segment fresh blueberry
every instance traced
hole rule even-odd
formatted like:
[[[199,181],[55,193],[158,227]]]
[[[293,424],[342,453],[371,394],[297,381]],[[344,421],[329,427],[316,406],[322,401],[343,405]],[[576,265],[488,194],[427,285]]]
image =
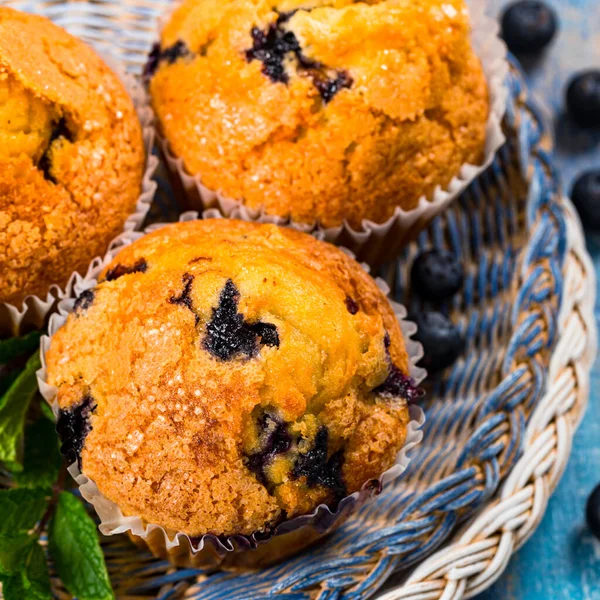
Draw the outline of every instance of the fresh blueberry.
[[[571,195],[572,200],[581,218],[583,225],[588,229],[594,231],[600,231],[600,170],[593,170],[585,173],[578,178],[573,187]]]
[[[449,251],[434,249],[419,254],[414,260],[411,272],[411,282],[413,290],[423,299],[435,302],[440,302],[448,299],[455,295],[462,287],[464,279],[464,270],[460,262]]]
[[[418,326],[418,331],[413,337],[423,345],[424,355],[419,364],[431,373],[440,372],[453,364],[464,350],[465,346],[465,339],[458,327],[454,325],[450,319],[441,313],[433,311],[424,311],[409,315],[408,320],[413,321]]]
[[[592,533],[600,540],[600,483],[593,491],[591,495],[589,496],[586,507],[586,517],[588,525]]]
[[[568,110],[573,119],[583,127],[600,128],[600,70],[596,69],[592,69],[580,73],[574,76],[570,82],[567,91],[566,97]]]
[[[502,36],[511,52],[518,54],[532,54],[540,52],[553,40],[558,28],[558,20],[556,14],[546,3],[535,0],[522,0],[512,4],[507,8],[502,17]]]

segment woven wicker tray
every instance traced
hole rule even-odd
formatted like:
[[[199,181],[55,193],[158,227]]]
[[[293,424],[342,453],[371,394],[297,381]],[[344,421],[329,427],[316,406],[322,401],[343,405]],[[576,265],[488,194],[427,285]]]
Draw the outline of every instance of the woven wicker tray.
[[[309,552],[281,565],[258,572],[239,574],[177,569],[136,549],[126,538],[119,536],[102,540],[110,575],[119,598],[257,599],[274,596],[294,600],[364,599],[376,596],[390,600],[450,600],[470,597],[490,586],[505,568],[511,555],[534,532],[566,464],[575,431],[586,407],[591,364],[596,354],[596,333],[593,315],[595,284],[592,265],[585,249],[581,227],[569,201],[562,198],[550,157],[550,137],[529,98],[519,67],[513,63],[508,83],[511,92],[505,125],[508,142],[490,168],[442,218],[438,218],[405,253],[404,257],[381,270],[399,300],[411,304],[403,289],[411,256],[420,248],[438,246],[453,249],[466,265],[468,276],[463,294],[447,307],[466,334],[469,349],[445,378],[431,386],[425,406],[428,417],[424,441],[415,451],[408,472],[340,530]],[[81,2],[0,1],[20,9],[44,14],[122,63],[133,73],[139,72],[156,31],[156,20],[169,0],[112,0]],[[177,214],[166,182],[158,180],[161,190],[154,207],[154,218],[164,220]],[[56,597],[68,597],[55,580]]]

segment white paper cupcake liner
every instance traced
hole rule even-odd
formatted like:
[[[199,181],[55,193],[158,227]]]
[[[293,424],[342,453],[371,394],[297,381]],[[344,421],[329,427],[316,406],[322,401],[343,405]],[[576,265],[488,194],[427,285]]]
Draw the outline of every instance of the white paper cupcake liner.
[[[269,534],[218,536],[210,534],[195,538],[181,532],[169,531],[157,525],[146,523],[138,516],[124,516],[118,505],[108,499],[100,492],[95,483],[79,471],[77,463],[71,464],[69,471],[79,486],[82,496],[93,505],[100,519],[99,529],[104,535],[129,534],[139,543],[144,542],[154,554],[181,566],[256,566],[257,562],[269,563],[284,556],[298,551],[343,523],[348,516],[373,496],[381,492],[382,488],[405,471],[409,462],[408,452],[421,441],[425,415],[420,407],[412,404],[409,408],[409,422],[404,446],[398,454],[395,464],[377,479],[366,482],[360,490],[342,499],[334,511],[323,503],[310,513],[282,522]],[[43,336],[41,342],[41,357],[42,367],[37,373],[39,387],[42,395],[58,415],[57,389],[46,382],[46,354],[50,346],[52,337],[65,323],[75,304],[75,298],[60,300],[57,311],[50,318],[47,336]],[[101,272],[123,248],[148,233],[167,225],[163,223],[150,226],[143,232],[124,233],[103,258],[94,261],[86,277],[75,282],[74,289],[77,295],[94,287]],[[419,385],[426,376],[426,371],[416,365],[423,355],[422,345],[411,338],[417,330],[416,324],[405,320],[406,310],[403,306],[390,300],[394,312],[400,323],[410,361],[409,375]],[[181,214],[179,222],[199,219],[199,213],[191,211]],[[387,297],[390,290],[385,281],[377,278],[376,283]],[[246,550],[258,550],[248,555]]]
[[[114,60],[101,55],[103,60],[122,81],[134,104],[142,129],[143,142],[146,154],[146,164],[143,176],[141,192],[137,200],[134,212],[127,218],[123,225],[123,232],[109,243],[109,248],[117,244],[121,235],[140,229],[149,210],[157,187],[153,177],[160,160],[152,153],[155,139],[154,116],[147,93],[134,77],[124,73]],[[20,306],[7,303],[0,303],[0,338],[20,335],[28,328],[42,329],[46,324],[48,315],[55,308],[58,301],[72,295],[76,282],[82,278],[78,272],[72,272],[64,288],[57,284],[50,286],[45,297],[33,295],[27,296]],[[93,261],[86,271],[85,278],[93,269]]]
[[[187,173],[182,159],[175,156],[168,141],[158,131],[158,140],[173,182],[178,192],[187,202],[189,208],[201,211],[213,209],[207,216],[214,216],[214,210],[229,218],[282,225],[312,234],[331,243],[349,248],[360,260],[373,265],[378,265],[393,258],[408,242],[436,216],[443,212],[469,185],[491,165],[498,150],[506,141],[502,126],[507,104],[508,92],[506,81],[509,71],[506,46],[499,36],[498,22],[485,14],[485,3],[480,0],[467,0],[472,24],[472,45],[482,64],[490,94],[490,111],[486,128],[486,141],[482,165],[464,164],[445,189],[438,186],[431,197],[421,197],[415,210],[405,211],[397,207],[392,217],[382,224],[364,219],[360,229],[356,230],[347,222],[335,227],[324,228],[318,222],[304,223],[266,213],[264,209],[250,208],[203,185],[201,176]]]

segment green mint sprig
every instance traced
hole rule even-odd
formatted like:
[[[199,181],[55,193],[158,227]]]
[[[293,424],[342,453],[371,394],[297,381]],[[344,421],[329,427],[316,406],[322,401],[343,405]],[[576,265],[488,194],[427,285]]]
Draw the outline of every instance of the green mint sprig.
[[[20,446],[23,436],[26,416],[30,405],[38,390],[35,373],[41,366],[37,352],[27,362],[24,370],[20,373],[4,395],[0,399],[0,459],[9,470],[17,472],[22,471],[23,467]]]
[[[0,340],[0,398],[3,396],[24,368],[28,358],[32,355],[39,346],[39,341],[41,336],[41,332],[33,332],[21,338],[12,338],[8,340]]]
[[[64,489],[69,476],[59,452],[59,443],[51,411],[37,392],[36,372],[40,365],[37,352],[27,360],[17,353],[30,353],[39,341],[39,333],[22,338],[0,341],[0,462],[8,474],[4,485],[9,485],[8,489],[0,489],[0,580],[4,600],[53,600],[48,570],[47,555],[52,558],[57,572],[67,590],[79,600],[114,600],[115,596],[111,587],[95,524],[79,499]],[[47,551],[39,540],[47,536]],[[15,365],[25,366],[21,371]]]
[[[57,570],[66,588],[75,596],[81,600],[113,600],[114,596],[106,568],[102,551],[99,544],[96,525],[90,518],[81,502],[70,493],[62,491],[59,496],[55,511],[48,528],[49,549]]]

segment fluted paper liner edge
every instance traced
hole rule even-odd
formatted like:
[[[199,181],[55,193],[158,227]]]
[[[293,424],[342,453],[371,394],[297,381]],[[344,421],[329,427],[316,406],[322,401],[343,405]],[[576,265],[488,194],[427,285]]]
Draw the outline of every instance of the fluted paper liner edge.
[[[506,81],[509,71],[506,46],[499,36],[499,27],[497,21],[486,15],[484,3],[477,0],[468,0],[472,29],[471,37],[474,50],[481,61],[488,86],[490,98],[490,109],[486,129],[486,141],[483,160],[480,166],[464,164],[445,189],[438,186],[430,198],[421,197],[416,209],[405,211],[398,207],[391,218],[380,224],[363,219],[361,230],[355,230],[346,222],[338,227],[324,228],[317,223],[308,224],[266,213],[264,209],[250,208],[203,185],[201,175],[192,176],[185,169],[183,160],[174,155],[168,142],[158,130],[157,136],[166,164],[173,179],[183,192],[191,209],[208,212],[204,215],[212,218],[217,212],[226,217],[265,223],[274,223],[312,234],[321,239],[348,248],[361,260],[371,264],[380,264],[395,257],[402,247],[435,217],[440,214],[478,177],[492,164],[497,152],[506,141],[502,125],[507,106],[508,91]]]
[[[158,184],[152,179],[160,161],[153,153],[155,137],[154,116],[148,97],[142,85],[131,75],[124,73],[123,69],[113,60],[100,53],[101,58],[121,80],[133,102],[142,128],[143,143],[146,154],[145,170],[143,174],[141,192],[136,203],[135,210],[126,220],[123,225],[123,231],[108,244],[109,249],[118,245],[121,236],[140,229],[150,209]],[[25,327],[43,328],[48,315],[56,306],[59,301],[72,295],[75,285],[83,278],[79,272],[72,272],[64,288],[57,284],[51,285],[45,297],[30,295],[25,298],[20,307],[9,303],[0,303],[0,332],[6,331],[13,336],[21,335]],[[89,265],[85,278],[93,271],[98,258],[95,258]]]
[[[410,421],[407,426],[405,444],[398,454],[395,464],[377,479],[366,482],[360,490],[342,499],[334,511],[323,503],[312,512],[281,523],[268,538],[254,535],[248,536],[236,535],[225,537],[208,534],[192,540],[188,534],[168,531],[157,525],[145,524],[139,516],[124,516],[117,504],[104,497],[93,481],[79,471],[76,463],[70,466],[69,471],[79,486],[82,496],[93,505],[100,519],[100,531],[105,535],[129,533],[145,541],[152,536],[152,549],[156,553],[157,542],[165,554],[181,545],[193,556],[201,551],[209,541],[220,556],[253,548],[281,534],[292,532],[308,526],[322,533],[332,529],[376,493],[406,470],[409,460],[408,452],[422,440],[422,426],[425,420],[424,412],[417,406],[409,406]],[[50,346],[52,336],[64,325],[75,304],[75,297],[60,300],[57,311],[50,317],[48,334],[41,339],[41,358],[42,368],[36,373],[41,394],[57,414],[57,389],[46,382],[46,354]],[[411,339],[417,329],[415,324],[405,320],[406,310],[403,306],[390,300],[394,312],[400,323],[410,361],[409,374],[418,385],[425,378],[426,372],[416,365],[424,354],[421,344]],[[100,273],[122,249],[144,235],[140,232],[130,232],[122,235],[118,241],[107,253],[103,259],[97,259],[84,279],[78,279],[73,286],[77,295],[95,286]],[[179,222],[198,219],[198,212],[191,211],[181,214]],[[376,283],[385,295],[389,295],[389,288],[383,280],[377,278]],[[152,225],[146,229],[146,234],[167,225],[163,223]],[[369,266],[363,265],[367,272]]]

